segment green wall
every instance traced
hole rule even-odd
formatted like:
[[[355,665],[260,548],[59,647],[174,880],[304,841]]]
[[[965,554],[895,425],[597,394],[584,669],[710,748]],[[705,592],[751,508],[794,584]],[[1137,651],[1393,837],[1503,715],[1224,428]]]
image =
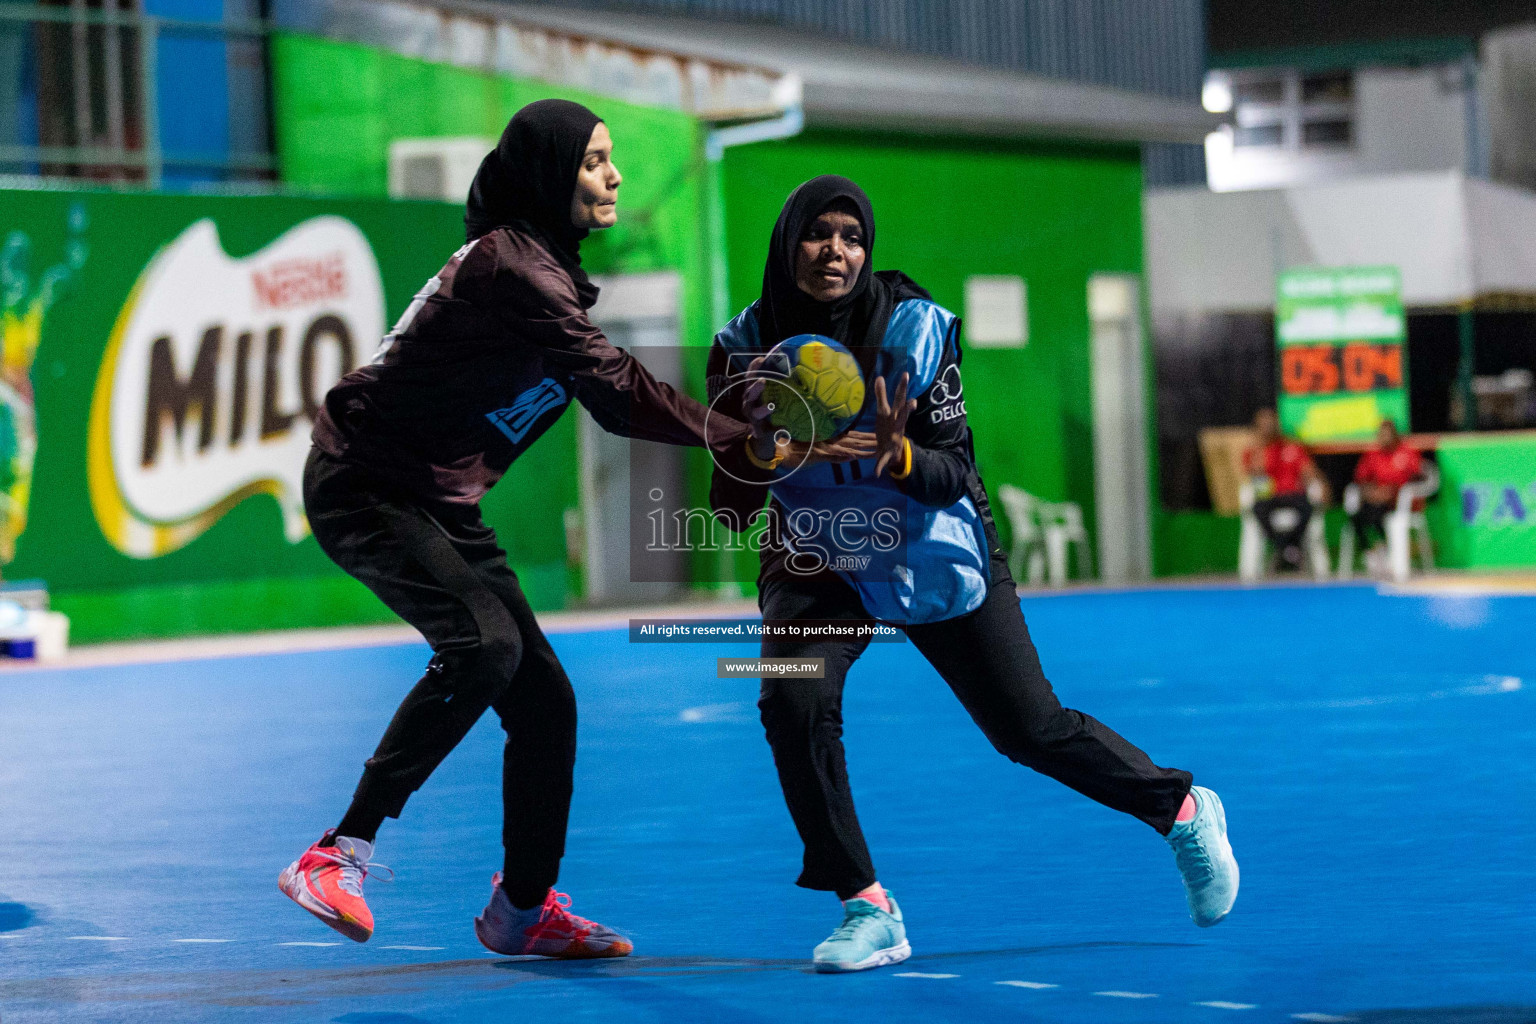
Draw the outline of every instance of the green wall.
[[[410,58],[379,49],[304,35],[279,33],[272,43],[274,111],[280,172],[285,184],[332,194],[387,195],[388,146],[396,138],[479,136],[494,141],[518,108],[539,99],[558,97],[584,103],[606,120],[614,141],[614,162],[625,178],[620,188],[620,221],[614,228],[592,235],[582,245],[584,266],[592,273],[633,273],[670,269],[683,275],[684,343],[707,345],[713,332],[709,324],[709,257],[702,130],[694,119],[677,111],[639,106],[597,95]]]
[[[429,62],[374,48],[303,35],[281,33],[273,39],[273,87],[280,169],[285,183],[318,191],[386,195],[388,144],[395,138],[472,135],[495,139],[520,106],[555,96],[584,103],[606,120],[615,144],[614,160],[623,175],[617,226],[589,237],[582,245],[584,266],[593,274],[677,271],[682,281],[681,344],[700,348],[700,357],[684,360],[687,390],[696,396],[705,394],[703,354],[714,335],[711,262],[714,255],[709,214],[713,176],[703,158],[703,127],[679,111],[640,106],[594,94]],[[574,417],[568,417],[518,465],[537,460],[550,474],[574,481],[578,463]],[[689,484],[699,501],[707,501],[709,462],[702,450],[686,455]],[[510,488],[498,487],[487,499],[487,507],[509,508],[524,499]],[[700,556],[699,579],[713,579],[717,570],[714,558]]]
[[[877,220],[875,268],[900,268],[931,291],[941,305],[963,315],[964,280],[975,274],[1014,274],[1026,279],[1029,328],[1027,345],[1019,349],[969,349],[963,355],[964,388],[981,471],[990,491],[1010,482],[1044,498],[1080,502],[1091,531],[1094,518],[1090,362],[1087,281],[1094,272],[1141,273],[1141,167],[1136,149],[965,142],[846,132],[810,131],[793,139],[729,149],[723,162],[731,307],[737,311],[758,295],[770,231],[784,199],[797,184],[819,173],[840,173],[855,180],[870,194]],[[1006,519],[999,513],[999,527],[1008,542]]]
[[[1154,562],[1159,576],[1233,574],[1237,571],[1238,547],[1241,525],[1239,517],[1200,511],[1165,511],[1154,518]]]

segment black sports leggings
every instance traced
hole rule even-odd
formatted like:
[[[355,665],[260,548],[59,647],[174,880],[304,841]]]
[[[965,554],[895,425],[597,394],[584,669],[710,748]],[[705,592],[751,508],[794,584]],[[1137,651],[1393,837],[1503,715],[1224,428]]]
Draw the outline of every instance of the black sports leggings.
[[[1300,565],[1302,561],[1301,547],[1309,521],[1314,512],[1311,501],[1306,495],[1297,493],[1280,495],[1256,501],[1253,510],[1261,528],[1274,546],[1279,550],[1283,561],[1290,565]],[[1275,526],[1273,520],[1274,513],[1286,508],[1296,513],[1296,523],[1292,528],[1282,531]]]
[[[1166,835],[1193,781],[1189,772],[1158,767],[1142,751],[1093,718],[1062,706],[1042,672],[1012,580],[1001,574],[978,610],[948,621],[904,627],[910,641],[938,671],[996,749],[1014,761],[1049,776],[1107,806],[1135,816]],[[873,883],[877,878],[853,805],[842,745],[842,695],[846,673],[868,644],[867,640],[764,641],[763,657],[825,658],[824,679],[763,679],[759,707],[788,806],[806,849],[799,886],[835,892],[844,899]],[[763,581],[759,602],[765,619],[870,620],[853,588],[833,574],[802,578],[779,576]]]
[[[1352,524],[1356,534],[1359,549],[1364,550],[1370,545],[1374,534],[1385,536],[1385,517],[1395,509],[1395,502],[1380,504],[1362,501],[1358,510],[1352,518]]]
[[[576,748],[576,702],[568,678],[543,634],[492,530],[482,522],[478,507],[442,503],[427,507],[402,497],[364,469],[312,450],[305,472],[305,505],[315,537],[328,555],[425,636],[435,652],[422,678],[403,700],[364,770],[353,800],[353,810],[377,818],[398,816],[407,801],[489,707],[495,710],[507,735],[503,763],[505,890],[519,906],[537,905],[556,880],[564,846]]]

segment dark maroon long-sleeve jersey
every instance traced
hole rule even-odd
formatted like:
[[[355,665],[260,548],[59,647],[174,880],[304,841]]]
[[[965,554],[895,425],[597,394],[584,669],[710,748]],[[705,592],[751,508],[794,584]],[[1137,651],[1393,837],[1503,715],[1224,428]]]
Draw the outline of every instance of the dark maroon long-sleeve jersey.
[[[739,452],[748,429],[739,421],[708,412],[705,406],[657,380],[628,353],[612,345],[588,318],[571,275],[533,232],[515,226],[499,228],[460,249],[414,299],[371,363],[349,373],[330,390],[316,419],[313,437],[316,447],[335,457],[367,466],[415,495],[430,500],[473,503],[560,417],[573,398],[580,401],[604,429],[627,436],[673,444],[705,446],[720,454]]]

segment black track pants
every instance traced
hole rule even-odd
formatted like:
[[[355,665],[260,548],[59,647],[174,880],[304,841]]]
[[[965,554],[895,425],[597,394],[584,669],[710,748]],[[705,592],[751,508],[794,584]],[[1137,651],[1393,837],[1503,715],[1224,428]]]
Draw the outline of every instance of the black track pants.
[[[402,498],[364,470],[312,450],[305,474],[305,504],[314,533],[325,553],[425,636],[435,652],[422,678],[404,699],[363,771],[353,802],[393,818],[488,708],[495,710],[507,735],[503,763],[504,832],[506,889],[539,898],[556,880],[564,846],[576,748],[576,705],[570,682],[543,633],[493,533],[474,506],[433,505],[430,509]]]
[[[1285,564],[1292,567],[1300,567],[1303,562],[1302,545],[1307,527],[1314,510],[1310,499],[1304,494],[1286,494],[1256,501],[1253,507],[1255,517],[1272,545],[1278,549]],[[1296,515],[1296,524],[1289,529],[1281,530],[1275,526],[1273,520],[1274,513],[1281,510],[1292,510]]]
[[[908,638],[944,679],[997,750],[1015,762],[1042,773],[1111,808],[1131,814],[1166,835],[1192,783],[1189,772],[1158,767],[1143,752],[1097,720],[1060,704],[1042,670],[1011,580],[1003,576],[976,611],[948,621],[905,627]],[[764,641],[763,657],[825,658],[825,679],[763,679],[759,707],[788,806],[806,849],[799,886],[833,891],[846,898],[877,879],[853,805],[842,745],[842,693],[846,674],[868,641],[819,640],[807,642]],[[759,602],[765,619],[869,619],[853,589],[839,578],[828,574],[798,579],[778,577],[764,581]]]
[[[1357,536],[1358,549],[1363,551],[1369,547],[1375,536],[1385,536],[1385,518],[1395,510],[1395,503],[1380,504],[1362,501],[1358,510],[1352,518],[1352,524]]]

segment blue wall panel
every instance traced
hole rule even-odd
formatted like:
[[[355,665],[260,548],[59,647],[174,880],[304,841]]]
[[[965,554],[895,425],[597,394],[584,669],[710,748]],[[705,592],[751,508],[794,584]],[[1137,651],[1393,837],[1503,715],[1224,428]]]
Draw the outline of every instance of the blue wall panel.
[[[220,161],[228,156],[230,149],[228,46],[222,36],[167,28],[161,31],[157,53],[157,100],[160,118],[160,142],[168,161],[163,184],[172,188],[224,180],[225,173],[211,166],[176,166],[177,159]],[[224,19],[224,0],[144,0],[144,13],[170,18],[218,23]]]

